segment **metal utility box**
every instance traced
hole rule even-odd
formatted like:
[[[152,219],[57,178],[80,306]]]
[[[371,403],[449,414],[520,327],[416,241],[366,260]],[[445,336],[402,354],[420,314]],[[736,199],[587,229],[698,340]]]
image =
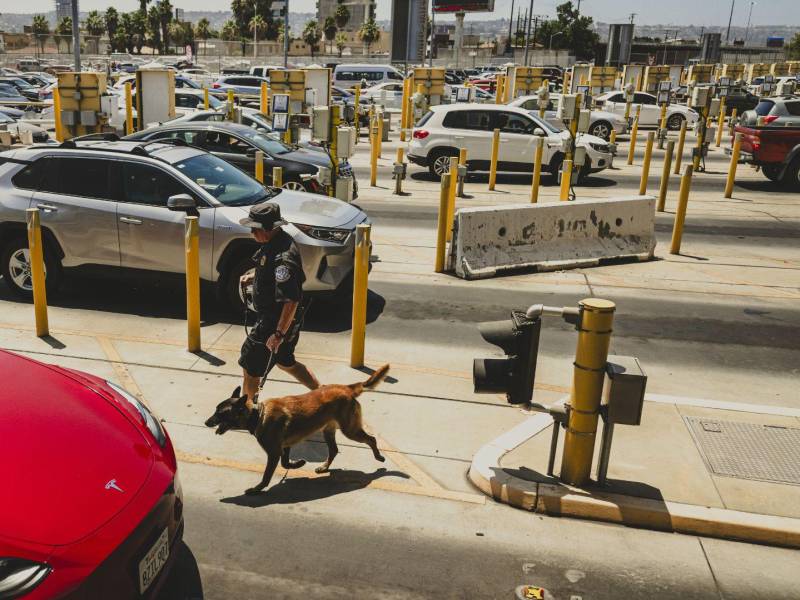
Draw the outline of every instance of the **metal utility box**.
[[[559,101],[556,118],[562,121],[572,120],[575,116],[577,108],[577,96],[572,94],[562,94]]]
[[[349,203],[353,201],[353,193],[354,191],[353,178],[349,176],[338,176],[336,182],[336,187],[335,192],[336,198]]]
[[[312,122],[312,138],[327,143],[330,141],[330,128],[331,124],[330,117],[330,108],[327,106],[314,106],[312,112],[313,117]]]
[[[412,94],[416,92],[418,85],[423,85],[424,94],[428,97],[428,105],[437,105],[442,103],[442,99],[445,91],[445,69],[441,68],[423,68],[417,67],[412,70]]]
[[[640,425],[647,378],[637,358],[626,356],[619,356],[609,355],[607,361],[602,403],[606,406],[606,421],[609,423],[627,425]]]
[[[143,129],[152,123],[161,123],[175,118],[175,76],[174,71],[164,68],[151,68],[143,69],[136,70],[136,92],[135,101],[137,114],[138,128]]]
[[[340,158],[351,158],[355,153],[355,144],[356,132],[354,127],[345,127],[341,126],[337,128],[337,156]]]
[[[107,115],[103,114],[102,99],[106,93],[107,85],[106,74],[101,72],[64,72],[58,74],[58,85],[55,91],[60,97],[61,121],[66,128],[64,132],[64,139],[88,134],[101,132],[108,121]]]

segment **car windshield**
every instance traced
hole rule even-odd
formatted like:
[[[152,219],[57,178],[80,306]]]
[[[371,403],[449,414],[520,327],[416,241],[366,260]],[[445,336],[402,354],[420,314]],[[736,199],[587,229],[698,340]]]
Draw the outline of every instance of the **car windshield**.
[[[225,102],[222,101],[215,97],[211,95],[210,94],[208,98],[209,102],[209,107],[212,109],[218,109],[224,106]]]
[[[253,113],[247,113],[246,118],[252,123],[248,123],[253,127],[262,128],[267,131],[271,131],[272,129],[271,124],[268,117],[264,114],[260,112]]]
[[[756,115],[761,116],[767,116],[775,104],[772,100],[761,100],[754,110],[755,110]]]
[[[281,155],[291,152],[292,148],[284,143],[270,137],[255,129],[251,129],[250,131],[242,133],[238,133],[249,141],[259,149],[271,155]]]
[[[0,123],[4,123],[6,124],[15,122],[13,118],[2,112],[0,112]]]
[[[545,120],[538,117],[538,111],[531,111],[530,116],[535,122],[537,127],[541,127],[543,129],[547,132],[552,133],[557,133],[562,130],[556,128]]]
[[[210,154],[201,154],[174,164],[179,171],[202,187],[219,201],[228,206],[242,206],[255,204],[275,195],[276,191],[266,189],[256,181],[234,166]]]

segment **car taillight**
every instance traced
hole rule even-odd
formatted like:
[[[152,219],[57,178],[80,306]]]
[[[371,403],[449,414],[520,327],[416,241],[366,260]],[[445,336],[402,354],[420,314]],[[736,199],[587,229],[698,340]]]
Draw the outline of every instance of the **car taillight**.
[[[760,149],[760,142],[757,140],[756,140],[752,142],[752,148],[754,151]]]
[[[217,89],[218,89],[222,86],[220,84],[215,82],[215,83],[212,84],[212,88]]]
[[[768,115],[764,117],[764,123],[767,124],[772,122],[778,119],[778,115]]]
[[[414,130],[413,133],[413,138],[416,139],[424,139],[429,136],[429,132],[425,130]]]

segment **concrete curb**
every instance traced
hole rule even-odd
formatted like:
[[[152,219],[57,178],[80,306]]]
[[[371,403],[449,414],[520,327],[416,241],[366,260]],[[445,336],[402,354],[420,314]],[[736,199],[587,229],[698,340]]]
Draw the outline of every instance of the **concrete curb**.
[[[500,462],[503,456],[553,424],[551,417],[545,413],[532,417],[480,448],[474,457],[469,470],[469,477],[473,484],[486,494],[497,500],[518,508],[542,514],[602,521],[635,527],[792,548],[800,548],[800,519],[759,514],[607,493],[561,485],[530,481],[515,477],[501,467]]]

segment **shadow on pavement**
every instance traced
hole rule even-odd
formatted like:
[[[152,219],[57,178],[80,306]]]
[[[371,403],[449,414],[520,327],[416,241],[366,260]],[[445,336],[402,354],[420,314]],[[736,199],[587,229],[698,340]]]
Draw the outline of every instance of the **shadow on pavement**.
[[[385,477],[399,477],[410,479],[408,475],[399,471],[390,471],[384,468],[380,468],[371,473],[364,473],[359,471],[331,469],[328,477],[304,478],[288,478],[269,487],[266,491],[251,495],[244,494],[220,499],[221,503],[232,504],[245,507],[257,508],[275,504],[290,504],[321,499],[362,489],[368,486],[372,481]]]
[[[178,555],[167,580],[158,595],[159,600],[202,600],[204,596],[203,587],[196,559],[185,542],[182,542],[177,550]]]

